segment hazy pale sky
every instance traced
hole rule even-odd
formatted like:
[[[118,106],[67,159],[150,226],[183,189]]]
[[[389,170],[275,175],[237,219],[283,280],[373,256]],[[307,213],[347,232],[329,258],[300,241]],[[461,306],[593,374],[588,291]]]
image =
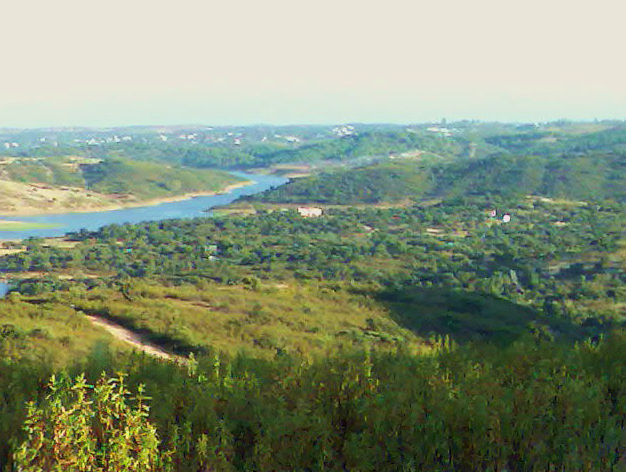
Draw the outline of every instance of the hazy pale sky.
[[[25,0],[1,6],[0,128],[73,125],[102,126],[144,124],[211,124],[381,122],[424,122],[444,118],[513,121],[542,121],[558,119],[626,118],[626,62],[624,58],[626,1],[606,0],[581,2],[558,0],[386,1],[318,0],[147,1],[139,0]]]

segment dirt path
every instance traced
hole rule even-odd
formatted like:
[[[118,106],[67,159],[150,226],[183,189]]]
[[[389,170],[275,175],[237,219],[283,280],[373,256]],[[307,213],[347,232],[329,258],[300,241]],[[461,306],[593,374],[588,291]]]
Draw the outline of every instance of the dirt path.
[[[96,316],[84,314],[91,321],[93,325],[101,327],[108,331],[113,336],[117,339],[130,344],[137,349],[149,355],[165,359],[179,361],[184,361],[185,359],[179,356],[167,352],[155,345],[145,341],[137,334],[112,322]]]

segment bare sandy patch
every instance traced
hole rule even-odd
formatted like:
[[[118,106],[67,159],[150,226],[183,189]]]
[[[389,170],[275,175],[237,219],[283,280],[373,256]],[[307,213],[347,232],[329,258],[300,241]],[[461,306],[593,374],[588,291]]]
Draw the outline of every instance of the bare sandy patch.
[[[14,248],[16,249],[6,249],[0,248],[0,256],[8,255],[13,254],[19,253],[25,251],[25,249],[20,249]]]
[[[39,215],[62,213],[78,213],[115,210],[127,208],[139,207],[186,200],[194,197],[215,195],[229,192],[234,189],[253,184],[253,181],[245,181],[232,184],[218,191],[192,192],[169,197],[145,200],[141,200],[131,195],[117,195],[103,194],[76,187],[56,187],[39,184],[29,184],[10,181],[0,180],[0,215],[7,216],[16,216]]]
[[[165,359],[171,360],[178,357],[163,350],[157,346],[147,342],[139,335],[127,329],[102,318],[84,314],[90,320],[93,325],[100,327],[104,329],[117,339],[129,344],[141,351],[149,355]]]

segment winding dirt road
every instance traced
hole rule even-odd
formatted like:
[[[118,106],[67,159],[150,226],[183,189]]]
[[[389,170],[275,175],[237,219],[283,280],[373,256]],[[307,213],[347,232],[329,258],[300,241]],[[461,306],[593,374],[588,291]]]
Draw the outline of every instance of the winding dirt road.
[[[117,339],[130,344],[137,349],[149,355],[165,359],[177,361],[184,361],[185,359],[179,356],[169,353],[157,346],[142,339],[141,336],[127,329],[107,320],[91,315],[85,314],[86,317],[96,326],[102,327]]]

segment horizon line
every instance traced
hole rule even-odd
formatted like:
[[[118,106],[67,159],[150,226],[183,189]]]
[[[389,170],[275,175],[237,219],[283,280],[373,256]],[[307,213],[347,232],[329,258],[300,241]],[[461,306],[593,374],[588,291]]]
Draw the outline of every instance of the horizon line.
[[[545,120],[492,120],[471,118],[448,120],[444,117],[437,120],[429,120],[417,122],[367,121],[342,121],[317,123],[313,122],[297,123],[285,123],[281,124],[271,123],[229,124],[185,123],[169,124],[149,124],[105,125],[59,125],[37,126],[0,126],[0,131],[29,130],[70,129],[110,129],[123,128],[194,127],[223,128],[269,127],[304,127],[350,125],[381,125],[412,126],[446,122],[449,125],[456,123],[510,124],[514,125],[527,124],[576,123],[626,122],[624,118],[605,118],[583,119],[564,118]]]

